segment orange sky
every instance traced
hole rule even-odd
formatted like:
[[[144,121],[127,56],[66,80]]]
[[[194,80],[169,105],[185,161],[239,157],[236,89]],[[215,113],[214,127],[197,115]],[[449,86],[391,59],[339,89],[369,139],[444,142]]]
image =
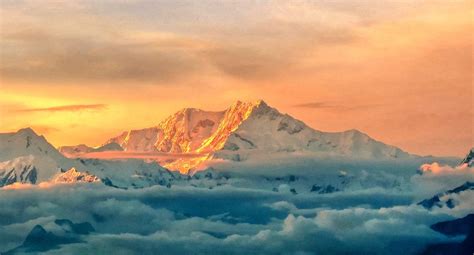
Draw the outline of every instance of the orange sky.
[[[193,107],[221,111],[237,100],[263,99],[273,106],[302,120],[314,128],[325,131],[338,131],[354,128],[359,129],[378,139],[413,153],[462,156],[474,145],[473,131],[472,20],[473,9],[470,1],[294,1],[290,4],[283,1],[241,1],[237,2],[195,1],[28,1],[2,1],[0,15],[0,131],[10,131],[29,126],[46,136],[55,146],[82,143],[96,146],[125,129],[151,127],[168,115],[184,107]]]

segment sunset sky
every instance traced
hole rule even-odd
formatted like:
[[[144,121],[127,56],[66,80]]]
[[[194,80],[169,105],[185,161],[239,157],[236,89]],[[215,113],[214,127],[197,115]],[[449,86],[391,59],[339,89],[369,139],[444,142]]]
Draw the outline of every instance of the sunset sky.
[[[416,154],[463,156],[474,144],[473,125],[473,10],[471,1],[422,1],[418,0],[374,1],[339,0],[333,1],[147,1],[143,0],[63,1],[2,0],[0,14],[0,132],[14,131],[20,128],[31,126],[56,146],[83,143],[96,146],[125,130],[150,127],[181,108],[192,107],[210,110],[223,110],[235,101],[265,100],[268,104],[303,121],[315,129],[326,131],[338,131],[356,128],[377,139]]]

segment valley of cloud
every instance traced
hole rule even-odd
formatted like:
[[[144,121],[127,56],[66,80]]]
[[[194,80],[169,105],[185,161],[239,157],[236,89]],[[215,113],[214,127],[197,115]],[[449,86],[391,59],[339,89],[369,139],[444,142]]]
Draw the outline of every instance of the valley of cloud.
[[[46,254],[81,254],[88,253],[151,254],[157,251],[164,254],[208,254],[214,251],[227,254],[314,254],[322,253],[339,254],[416,254],[429,244],[450,241],[461,241],[460,237],[449,238],[431,229],[430,225],[442,221],[463,217],[471,212],[474,207],[474,190],[466,190],[454,195],[457,204],[453,209],[446,206],[426,208],[415,203],[445,190],[446,186],[461,185],[466,181],[474,181],[473,169],[467,166],[456,168],[444,166],[444,172],[430,171],[416,173],[416,169],[407,170],[405,176],[401,178],[391,173],[393,165],[381,164],[376,173],[383,173],[386,181],[399,184],[389,187],[384,183],[373,182],[365,188],[350,187],[344,190],[322,194],[303,190],[306,184],[298,179],[307,175],[308,169],[301,166],[296,169],[286,169],[291,173],[298,172],[293,180],[282,178],[278,181],[263,169],[259,174],[231,177],[236,182],[216,186],[217,180],[209,177],[199,185],[188,185],[167,187],[158,185],[139,189],[123,190],[97,183],[57,184],[50,187],[35,186],[24,189],[5,189],[1,191],[0,201],[2,205],[0,229],[4,251],[17,247],[23,243],[26,236],[35,225],[42,225],[45,229],[61,234],[54,222],[58,219],[68,219],[74,222],[89,222],[96,231],[79,237],[77,242],[61,244],[46,250]],[[322,170],[319,174],[308,177],[314,182],[319,183],[341,175],[331,177],[325,176],[334,169]],[[257,184],[262,177],[274,179],[266,184],[276,186],[280,190],[276,191]],[[346,175],[357,172],[357,166],[345,165]],[[366,172],[353,182],[363,183],[359,179],[371,179],[373,173]],[[413,163],[399,165],[400,169],[411,168]],[[294,188],[298,194],[290,192]]]

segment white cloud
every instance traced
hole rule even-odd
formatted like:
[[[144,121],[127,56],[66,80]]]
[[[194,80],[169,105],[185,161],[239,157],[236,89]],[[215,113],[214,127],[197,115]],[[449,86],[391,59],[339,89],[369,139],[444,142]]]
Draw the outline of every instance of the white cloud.
[[[454,209],[440,208],[429,210],[415,204],[418,196],[427,187],[439,189],[467,178],[472,170],[466,169],[448,169],[434,173],[429,172],[404,178],[405,182],[402,186],[411,185],[409,189],[385,188],[381,186],[354,189],[328,194],[300,193],[296,195],[270,191],[257,186],[235,187],[228,185],[210,189],[174,186],[169,188],[157,186],[141,189],[122,190],[100,185],[60,185],[44,189],[3,190],[0,194],[0,238],[6,241],[8,249],[19,245],[34,225],[40,224],[47,228],[52,228],[54,219],[65,218],[77,222],[90,222],[98,232],[84,238],[84,243],[68,244],[57,250],[50,250],[49,254],[115,253],[120,254],[153,254],[159,251],[166,254],[209,254],[213,253],[236,254],[312,254],[316,253],[333,254],[398,254],[415,253],[429,243],[448,240],[428,227],[433,223],[463,216],[474,208],[473,193],[465,192],[452,196],[459,203]],[[377,176],[388,176],[390,167],[381,167]],[[369,169],[364,172],[366,177],[376,174],[376,170]],[[348,175],[358,176],[351,168],[344,168]],[[325,169],[324,174],[330,173],[331,169]],[[294,186],[291,181],[287,188]],[[443,179],[447,184],[441,185]]]
[[[467,182],[474,182],[474,168],[472,167],[462,166],[454,167],[447,165],[443,165],[436,162],[431,164],[423,164],[420,168],[420,174],[412,176],[411,181],[412,185],[415,191],[415,194],[418,199],[422,199],[430,197],[435,194],[449,190],[459,186]]]

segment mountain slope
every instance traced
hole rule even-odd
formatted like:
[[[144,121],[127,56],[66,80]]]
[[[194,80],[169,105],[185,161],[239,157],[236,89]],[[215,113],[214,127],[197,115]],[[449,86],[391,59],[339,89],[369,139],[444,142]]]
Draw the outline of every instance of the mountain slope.
[[[12,184],[17,182],[35,184],[37,180],[38,171],[35,166],[34,157],[30,155],[31,156],[20,157],[4,162],[0,162],[0,187]]]
[[[285,152],[306,151],[324,153],[340,156],[350,156],[364,158],[390,158],[407,157],[408,153],[404,152],[396,147],[384,144],[373,139],[361,132],[356,130],[351,130],[343,132],[337,132],[331,133],[318,131],[311,128],[302,122],[286,114],[281,113],[275,109],[270,107],[264,102],[260,101],[245,120],[240,125],[235,131],[231,133],[221,149],[233,151],[246,150],[255,150],[279,152],[281,151]]]
[[[66,158],[53,147],[43,136],[38,136],[31,128],[26,128],[14,133],[4,133],[0,134],[0,162],[7,161],[7,162],[0,163],[0,174],[14,170],[14,172],[18,173],[16,181],[33,183],[37,182],[46,181],[56,174],[62,169],[64,170],[73,167],[73,162]],[[21,178],[21,173],[25,174],[28,169],[30,169],[31,174],[37,175],[33,182],[32,182],[33,178]]]
[[[472,148],[466,156],[460,163],[460,165],[464,165],[465,164],[470,167],[473,167],[474,165],[474,148]]]
[[[108,140],[105,144],[114,142],[118,144],[127,151],[154,151],[178,153],[195,151],[200,147],[204,140],[211,136],[216,130],[220,121],[225,113],[221,112],[215,112],[203,111],[198,109],[186,108],[170,116],[161,122],[155,127],[139,130],[133,130],[125,132],[118,136]]]
[[[37,184],[43,182],[55,184],[62,183],[95,182],[101,181],[106,185],[123,188],[136,187],[145,187],[155,185],[168,185],[173,181],[181,180],[181,176],[162,167],[155,162],[147,163],[141,160],[114,160],[116,161],[90,159],[90,160],[66,158],[60,153],[42,136],[37,135],[32,129],[26,128],[14,133],[4,133],[0,134],[0,187],[16,183],[22,183]]]
[[[117,143],[127,151],[165,152],[180,153],[194,153],[203,156],[197,159],[180,159],[173,162],[167,162],[166,166],[175,169],[185,170],[191,168],[211,158],[221,158],[239,160],[258,152],[270,153],[277,152],[309,152],[334,156],[343,156],[359,158],[382,159],[407,158],[409,154],[396,147],[382,143],[357,130],[350,130],[342,132],[324,132],[313,129],[302,122],[269,106],[261,100],[256,102],[237,102],[223,112],[211,112],[190,108],[184,109],[170,116],[156,126],[144,129],[127,131],[116,137],[110,139],[104,144]]]
[[[98,182],[101,180],[97,176],[89,174],[88,172],[80,172],[75,169],[76,168],[72,168],[62,173],[58,174],[51,179],[51,182],[56,183],[70,183],[87,182],[91,183],[92,182]]]

